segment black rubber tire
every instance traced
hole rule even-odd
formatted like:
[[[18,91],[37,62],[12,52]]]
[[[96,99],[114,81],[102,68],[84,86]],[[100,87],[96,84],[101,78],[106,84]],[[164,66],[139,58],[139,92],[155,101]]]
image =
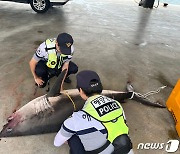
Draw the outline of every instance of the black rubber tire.
[[[40,13],[45,13],[50,7],[50,1],[48,0],[30,0],[30,3],[31,7],[35,12]]]

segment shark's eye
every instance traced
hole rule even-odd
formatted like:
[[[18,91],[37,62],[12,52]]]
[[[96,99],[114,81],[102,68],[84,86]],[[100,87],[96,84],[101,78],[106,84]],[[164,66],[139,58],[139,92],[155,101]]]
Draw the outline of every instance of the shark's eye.
[[[8,129],[5,131],[10,132],[12,131],[12,128],[6,128]]]

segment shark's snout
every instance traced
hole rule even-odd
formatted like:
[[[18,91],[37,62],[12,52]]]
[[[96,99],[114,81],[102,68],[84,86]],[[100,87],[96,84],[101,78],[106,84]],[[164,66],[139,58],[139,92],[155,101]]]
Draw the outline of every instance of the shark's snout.
[[[8,137],[12,132],[16,131],[16,128],[18,124],[19,124],[21,120],[21,116],[19,114],[15,113],[12,114],[12,115],[7,118],[7,122],[8,121],[3,127],[2,131],[0,133],[0,137]]]

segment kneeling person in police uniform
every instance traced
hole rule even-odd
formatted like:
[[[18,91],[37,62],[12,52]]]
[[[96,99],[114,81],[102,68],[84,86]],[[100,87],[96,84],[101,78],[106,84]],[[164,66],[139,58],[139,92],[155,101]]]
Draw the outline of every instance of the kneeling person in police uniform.
[[[73,154],[129,154],[133,154],[132,145],[131,141],[128,135],[128,128],[125,121],[125,117],[123,109],[119,102],[111,98],[101,95],[102,89],[102,85],[99,77],[97,73],[93,71],[85,70],[87,71],[82,71],[77,74],[77,87],[79,91],[81,97],[86,101],[81,111],[74,112],[71,117],[64,121],[64,122],[56,136],[55,135],[54,144],[56,146],[61,146],[64,142],[68,140],[68,143],[70,147],[70,153]]]
[[[65,69],[68,70],[64,80],[64,82],[70,83],[72,81],[69,79],[69,75],[77,73],[78,69],[77,65],[71,61],[74,51],[73,43],[73,39],[71,35],[67,33],[60,33],[57,38],[49,39],[48,39],[40,45],[35,53],[29,63],[31,71],[33,75],[35,82],[38,86],[42,88],[46,86],[46,84],[50,77],[57,76]]]

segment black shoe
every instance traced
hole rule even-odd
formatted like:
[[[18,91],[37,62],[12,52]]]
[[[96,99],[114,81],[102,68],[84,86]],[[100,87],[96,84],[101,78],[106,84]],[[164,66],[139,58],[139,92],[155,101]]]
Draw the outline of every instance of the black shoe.
[[[64,82],[67,83],[71,83],[71,81],[68,76],[67,78],[65,78]]]

